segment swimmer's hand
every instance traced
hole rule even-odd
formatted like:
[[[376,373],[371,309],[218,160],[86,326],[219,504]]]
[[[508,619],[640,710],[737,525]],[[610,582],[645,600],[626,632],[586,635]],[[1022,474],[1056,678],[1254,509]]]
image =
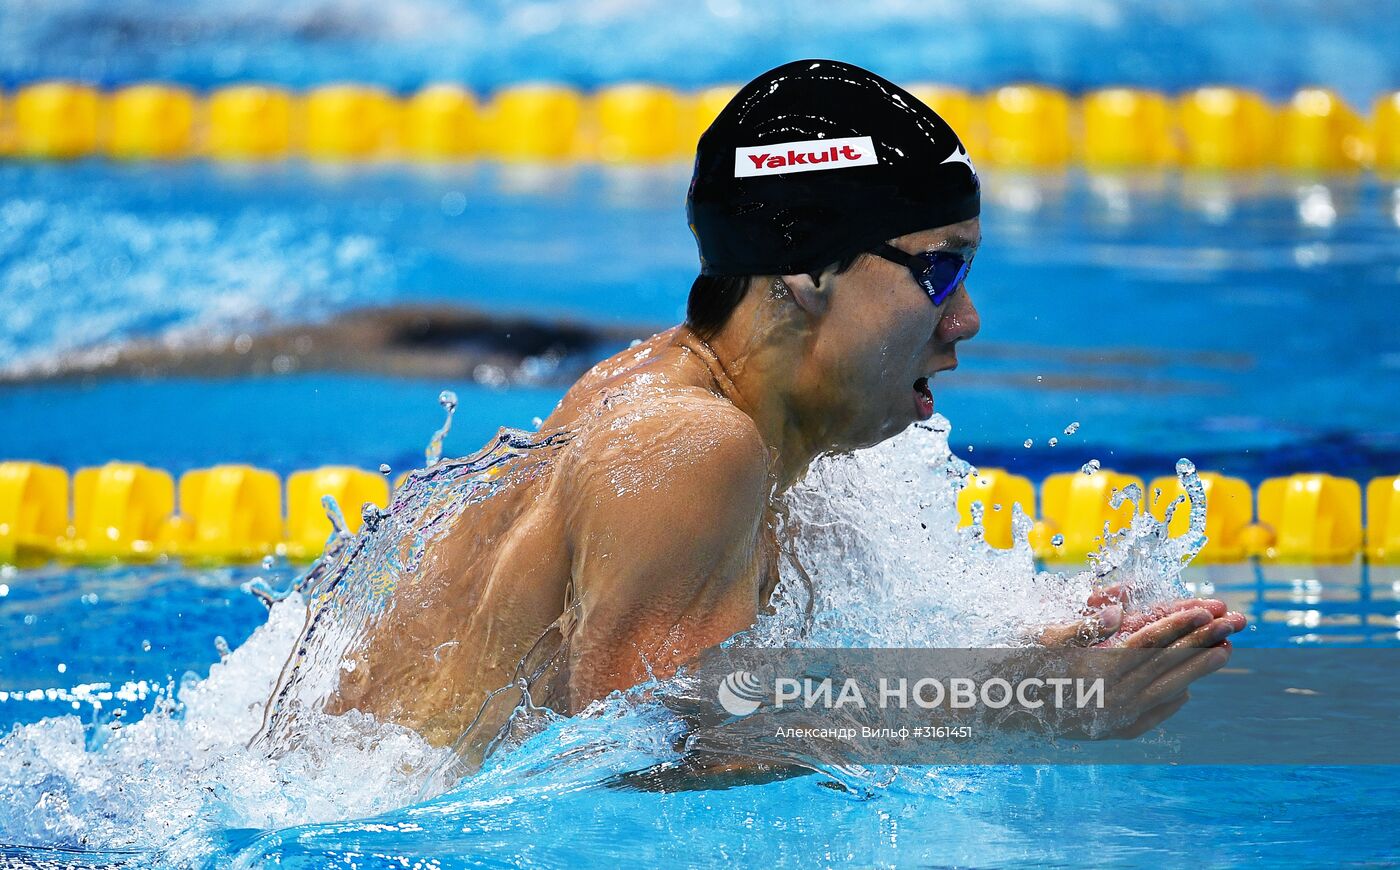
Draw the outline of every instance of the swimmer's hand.
[[[1121,591],[1112,586],[1090,597],[1084,619],[1047,627],[1039,634],[1039,644],[1050,649],[1093,647],[1106,649],[1104,657],[1087,656],[1075,663],[1075,677],[1105,679],[1105,709],[1076,721],[1063,722],[1074,735],[1093,738],[1134,738],[1158,726],[1187,703],[1190,683],[1226,665],[1232,650],[1228,637],[1246,626],[1245,615],[1227,610],[1225,603],[1212,599],[1180,599],[1145,611],[1125,613]]]
[[[1140,611],[1131,609],[1126,591],[1116,584],[1096,591],[1089,596],[1081,619],[1049,626],[1041,630],[1036,639],[1040,645],[1051,648],[1102,646],[1123,646],[1129,637],[1150,624],[1176,613],[1201,609],[1209,613],[1213,621],[1224,621],[1232,628],[1222,636],[1221,644],[1229,645],[1224,638],[1247,627],[1247,618],[1241,613],[1229,611],[1225,603],[1216,599],[1191,598],[1175,600]]]

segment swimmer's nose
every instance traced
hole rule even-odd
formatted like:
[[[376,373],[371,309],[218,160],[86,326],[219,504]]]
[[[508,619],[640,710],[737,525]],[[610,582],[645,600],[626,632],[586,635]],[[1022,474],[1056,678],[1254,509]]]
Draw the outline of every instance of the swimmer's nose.
[[[973,338],[980,329],[980,318],[965,283],[950,298],[935,331],[935,338],[940,345],[948,345]]]

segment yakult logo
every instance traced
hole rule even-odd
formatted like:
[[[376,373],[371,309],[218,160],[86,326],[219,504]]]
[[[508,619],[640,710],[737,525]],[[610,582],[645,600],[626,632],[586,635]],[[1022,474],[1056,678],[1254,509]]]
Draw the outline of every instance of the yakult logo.
[[[745,177],[852,167],[879,164],[871,136],[816,140],[737,148],[735,158],[735,177]]]

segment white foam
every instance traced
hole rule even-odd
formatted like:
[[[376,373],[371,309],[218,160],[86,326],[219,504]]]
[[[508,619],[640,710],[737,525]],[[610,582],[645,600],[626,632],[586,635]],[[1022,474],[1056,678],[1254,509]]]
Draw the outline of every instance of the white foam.
[[[1037,571],[1023,531],[1015,549],[1002,552],[986,545],[975,528],[957,529],[956,497],[973,467],[949,454],[946,419],[936,415],[927,427],[913,427],[874,448],[816,460],[804,480],[785,498],[795,552],[813,587],[809,594],[802,574],[789,561],[782,564],[782,580],[775,594],[776,613],[761,620],[756,639],[766,645],[889,647],[986,647],[1022,643],[1037,627],[1074,617],[1094,586],[1090,571],[1066,575]],[[807,601],[814,593],[811,626],[805,626]]]
[[[0,813],[6,842],[89,848],[161,848],[173,862],[196,859],[214,846],[208,835],[215,828],[277,828],[310,822],[346,819],[392,809],[418,798],[444,755],[411,732],[360,715],[308,717],[297,745],[274,760],[244,747],[262,721],[263,705],[303,623],[305,608],[295,596],[273,607],[268,621],[203,680],[191,680],[178,691],[178,706],[168,701],[137,722],[114,730],[103,724],[89,740],[77,716],[65,716],[19,726],[0,742]]]
[[[67,716],[18,727],[0,743],[0,815],[5,841],[96,848],[159,847],[171,861],[194,861],[217,846],[211,834],[221,827],[273,829],[384,812],[445,790],[449,756],[407,730],[355,713],[334,717],[315,712],[319,704],[301,702],[273,741],[275,755],[245,748],[263,722],[264,706],[304,625],[307,607],[296,594],[273,607],[267,623],[202,679],[190,679],[178,692],[179,705],[167,702],[135,724],[87,737],[77,717]],[[1024,537],[1029,522],[1019,518],[1016,548],[998,552],[982,542],[978,528],[957,529],[956,495],[972,467],[948,454],[946,420],[936,416],[933,429],[916,427],[873,449],[818,460],[785,500],[788,516],[781,525],[804,571],[785,563],[773,608],[742,641],[770,646],[887,647],[977,647],[1021,644],[1044,624],[1074,618],[1102,574],[1139,585],[1149,598],[1181,593],[1177,574],[1193,544],[1165,540],[1165,525],[1141,515],[1129,530],[1113,538],[1097,569],[1067,575],[1038,571]],[[514,758],[494,758],[482,782],[491,783],[526,765],[536,786],[619,772],[620,765],[669,753],[676,723],[615,694],[572,722],[544,716]],[[412,571],[416,558],[392,558],[411,518],[419,542],[461,509],[484,468],[514,453],[526,434],[507,431],[477,459],[442,463],[405,489],[423,498],[398,498],[362,547],[347,548],[329,562],[340,594],[355,598],[393,587],[372,581],[385,572]],[[315,700],[327,690],[314,674],[317,664],[337,665],[375,608],[340,599],[343,630],[326,630],[305,658],[313,673],[288,698]],[[496,793],[475,780],[463,788],[473,795]],[[1194,474],[1185,461],[1179,468],[1191,491]],[[1193,528],[1203,524],[1203,503],[1192,511]],[[605,758],[581,767],[578,758]]]

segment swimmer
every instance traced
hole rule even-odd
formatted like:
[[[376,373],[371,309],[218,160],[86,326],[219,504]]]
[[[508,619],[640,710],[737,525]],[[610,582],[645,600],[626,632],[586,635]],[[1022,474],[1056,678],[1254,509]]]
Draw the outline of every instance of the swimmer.
[[[737,94],[700,139],[686,208],[701,259],[684,322],[596,365],[572,386],[540,430],[570,433],[563,446],[522,458],[508,485],[465,509],[412,575],[401,580],[386,614],[350,653],[328,711],[360,710],[414,729],[435,745],[454,745],[469,728],[493,691],[510,684],[544,637],[559,640],[561,680],[545,702],[565,715],[654,675],[661,678],[755,622],[777,583],[780,550],[775,531],[781,497],[816,457],[875,445],[934,413],[935,384],[958,366],[958,346],[977,335],[980,320],[966,281],[981,243],[980,181],[959,138],[943,119],[903,89],[868,71],[838,61],[793,62],[759,76]],[[1148,613],[1131,613],[1110,593],[1099,593],[1076,622],[1046,627],[1038,639],[1046,646],[1176,647],[1201,650],[1152,692],[1127,700],[1125,736],[1153,727],[1184,704],[1190,682],[1221,666],[1245,619],[1214,600],[1182,600]],[[1026,305],[1047,304],[1028,293]]]

